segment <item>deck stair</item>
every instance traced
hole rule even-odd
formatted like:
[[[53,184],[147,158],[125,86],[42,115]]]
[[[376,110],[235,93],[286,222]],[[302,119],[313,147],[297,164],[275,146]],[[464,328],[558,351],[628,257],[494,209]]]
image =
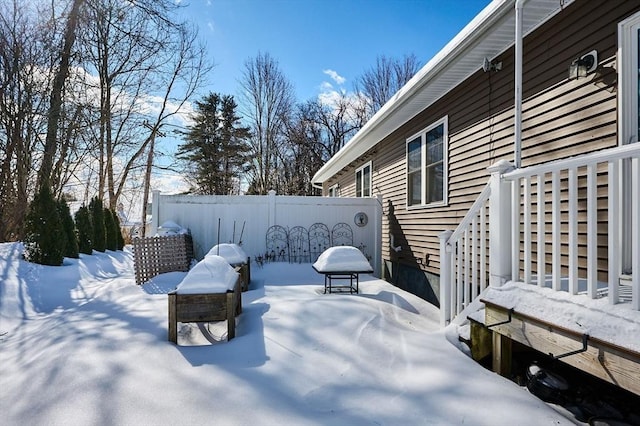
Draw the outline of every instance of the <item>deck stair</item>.
[[[514,340],[605,380],[640,396],[640,346],[634,342],[640,334],[640,274],[633,271],[640,271],[640,144],[636,143],[516,170],[504,159],[488,169],[492,176],[457,228],[440,234],[441,295],[441,325],[465,322],[470,315],[471,329],[468,339],[474,358],[483,357],[490,348],[494,370],[505,375],[510,368],[511,346]],[[584,311],[575,313],[591,320],[577,325],[554,317],[548,318],[548,308],[535,310],[559,301],[566,304],[556,307],[560,312],[567,303]],[[532,300],[525,310],[511,303],[501,303],[497,295],[514,289]],[[600,312],[613,330],[597,334],[599,319],[593,312]],[[474,311],[484,311],[484,318],[472,315]],[[637,336],[621,343],[625,335]]]

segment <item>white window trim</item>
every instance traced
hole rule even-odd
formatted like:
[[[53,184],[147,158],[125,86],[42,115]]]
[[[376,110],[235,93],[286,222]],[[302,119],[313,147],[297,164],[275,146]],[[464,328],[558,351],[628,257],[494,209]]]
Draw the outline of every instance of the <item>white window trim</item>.
[[[638,67],[637,32],[640,28],[640,13],[636,13],[618,24],[618,50],[617,55],[619,82],[618,92],[619,96],[619,102],[618,106],[619,112],[619,145],[625,145],[637,141],[639,137],[638,132],[638,74],[637,65]]]
[[[336,183],[328,188],[328,196],[331,197],[338,197],[339,195],[338,190],[339,192],[339,187],[338,183]],[[333,191],[333,195],[331,195],[332,193]]]
[[[405,140],[405,156],[406,160],[405,173],[405,186],[406,190],[405,203],[407,210],[415,210],[429,208],[448,206],[448,116],[445,116],[422,130],[411,136]],[[422,179],[421,186],[421,199],[426,200],[426,151],[425,147],[426,143],[426,133],[439,125],[443,125],[443,200],[431,203],[409,205],[409,180],[408,147],[408,143],[419,137],[421,138],[421,175]]]
[[[372,161],[369,161],[361,166],[355,170],[354,177],[356,186],[355,187],[356,193],[356,197],[364,198],[368,198],[372,196],[373,192],[373,174]],[[367,196],[360,195],[359,197],[357,194],[357,178],[358,172],[364,171],[363,170],[368,167],[369,167],[369,195]],[[364,177],[364,173],[362,173],[363,179]],[[364,188],[364,185],[361,187]]]

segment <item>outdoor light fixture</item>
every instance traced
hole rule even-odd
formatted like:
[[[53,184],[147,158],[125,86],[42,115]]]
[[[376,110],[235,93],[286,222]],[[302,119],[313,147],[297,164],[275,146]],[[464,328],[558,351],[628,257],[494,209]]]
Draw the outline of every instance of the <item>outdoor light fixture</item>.
[[[569,68],[569,80],[572,80],[585,77],[590,73],[596,70],[598,63],[597,50],[593,50],[588,53],[573,61]]]
[[[502,62],[494,62],[490,61],[486,56],[483,61],[483,65],[482,67],[484,72],[486,73],[492,71],[500,71],[502,68]]]

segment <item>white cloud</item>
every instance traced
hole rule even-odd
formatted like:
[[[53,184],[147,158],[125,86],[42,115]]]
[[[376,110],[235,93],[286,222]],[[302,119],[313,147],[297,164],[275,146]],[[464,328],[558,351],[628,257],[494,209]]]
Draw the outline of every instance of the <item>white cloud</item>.
[[[215,25],[213,21],[208,21],[207,24],[207,26],[211,32],[215,32]]]
[[[318,98],[321,104],[330,106],[335,107],[338,103],[341,97],[340,93],[334,90],[332,91],[327,91],[321,92],[318,96]]]
[[[333,81],[339,85],[343,85],[346,81],[346,78],[343,77],[339,75],[336,71],[330,69],[326,69],[322,71],[324,72],[323,73],[329,76]]]
[[[325,81],[323,82],[322,82],[319,88],[321,92],[328,92],[333,91],[335,90],[333,86],[330,82]]]

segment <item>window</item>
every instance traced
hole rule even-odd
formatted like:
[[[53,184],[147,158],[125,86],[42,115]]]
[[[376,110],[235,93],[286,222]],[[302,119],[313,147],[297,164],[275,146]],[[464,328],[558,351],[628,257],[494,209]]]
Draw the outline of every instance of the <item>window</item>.
[[[328,192],[328,196],[331,197],[337,197],[339,196],[338,191],[338,184],[335,184],[329,188]]]
[[[620,95],[620,132],[621,137],[620,144],[626,144],[638,141],[640,133],[640,56],[639,52],[640,46],[640,12],[625,20],[619,24],[619,58],[620,66],[619,76],[621,74],[619,91]]]
[[[355,182],[356,186],[356,197],[371,197],[371,161],[363,166],[356,170]]]
[[[445,117],[419,133],[407,139],[407,203],[409,207],[446,204],[447,184],[447,171],[446,156],[448,139],[447,135],[448,131],[447,118]]]

